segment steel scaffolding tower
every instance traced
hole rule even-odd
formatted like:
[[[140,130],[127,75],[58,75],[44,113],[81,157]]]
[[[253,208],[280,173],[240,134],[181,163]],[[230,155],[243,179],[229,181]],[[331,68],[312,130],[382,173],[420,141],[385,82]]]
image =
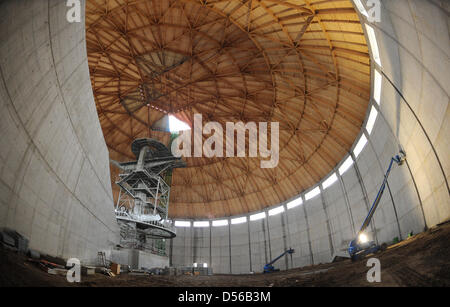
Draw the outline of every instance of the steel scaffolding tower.
[[[140,138],[132,142],[131,149],[136,157],[137,161],[121,162],[111,161],[123,171],[119,176],[119,180],[116,183],[120,188],[119,194],[116,206],[115,213],[120,226],[121,240],[121,244],[127,247],[134,248],[145,248],[148,239],[161,239],[172,238],[176,236],[175,229],[172,224],[167,218],[169,205],[170,187],[163,178],[175,168],[185,167],[185,162],[178,158],[173,156],[165,145],[156,140],[148,138]]]

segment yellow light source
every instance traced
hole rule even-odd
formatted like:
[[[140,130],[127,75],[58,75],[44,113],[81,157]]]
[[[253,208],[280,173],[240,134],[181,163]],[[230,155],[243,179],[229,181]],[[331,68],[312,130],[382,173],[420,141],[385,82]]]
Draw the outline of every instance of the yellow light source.
[[[359,242],[362,243],[367,243],[369,240],[366,234],[365,233],[361,233],[359,236]]]

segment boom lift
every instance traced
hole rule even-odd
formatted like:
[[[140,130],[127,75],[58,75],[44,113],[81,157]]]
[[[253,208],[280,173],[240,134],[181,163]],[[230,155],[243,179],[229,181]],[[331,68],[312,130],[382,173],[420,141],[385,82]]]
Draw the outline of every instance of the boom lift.
[[[375,253],[385,248],[385,246],[376,244],[373,240],[371,242],[368,237],[364,232],[369,225],[372,218],[380,202],[382,196],[384,192],[390,172],[394,162],[398,164],[399,166],[403,164],[406,159],[406,155],[404,151],[400,151],[399,155],[392,157],[387,171],[385,174],[383,182],[379,190],[375,200],[372,205],[367,216],[364,221],[355,239],[351,241],[348,250],[348,252],[353,262],[354,261],[372,253]]]
[[[279,269],[275,269],[273,265],[273,264],[285,255],[288,254],[292,254],[295,252],[294,249],[290,248],[290,249],[285,251],[280,255],[268,263],[264,266],[264,272],[262,273],[270,273],[274,272],[279,271]]]

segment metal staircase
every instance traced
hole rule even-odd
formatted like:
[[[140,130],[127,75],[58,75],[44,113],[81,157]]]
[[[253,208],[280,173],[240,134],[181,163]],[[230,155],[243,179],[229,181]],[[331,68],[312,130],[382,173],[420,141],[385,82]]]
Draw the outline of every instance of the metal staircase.
[[[163,178],[174,168],[185,167],[185,162],[181,158],[177,158],[172,155],[165,145],[153,139],[145,138],[141,139],[137,139],[132,143],[131,148],[136,157],[136,161],[121,162],[111,161],[122,170],[116,183],[120,189],[115,211],[116,216],[121,228],[121,244],[133,248],[145,248],[147,239],[159,239],[172,238],[176,236],[175,229],[171,222],[167,221],[170,193],[170,187]]]

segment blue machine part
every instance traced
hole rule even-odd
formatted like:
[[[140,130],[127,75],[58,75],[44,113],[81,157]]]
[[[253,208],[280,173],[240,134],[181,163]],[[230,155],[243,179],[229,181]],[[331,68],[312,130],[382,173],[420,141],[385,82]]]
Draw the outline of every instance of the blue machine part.
[[[351,241],[348,248],[348,252],[352,260],[355,260],[359,257],[361,257],[370,253],[374,253],[381,249],[381,247],[377,245],[373,241],[367,242],[359,242],[360,236],[370,224],[372,218],[380,202],[382,196],[384,192],[387,182],[389,176],[394,162],[398,164],[398,165],[402,165],[406,159],[406,155],[404,151],[400,151],[399,155],[392,157],[388,168],[385,174],[383,182],[371,207],[368,214],[359,230],[355,239]]]
[[[264,270],[263,273],[269,273],[279,271],[279,270],[274,268],[273,264],[285,255],[288,254],[292,254],[296,251],[294,249],[290,248],[291,249],[287,250],[277,257],[268,263],[264,266]]]

